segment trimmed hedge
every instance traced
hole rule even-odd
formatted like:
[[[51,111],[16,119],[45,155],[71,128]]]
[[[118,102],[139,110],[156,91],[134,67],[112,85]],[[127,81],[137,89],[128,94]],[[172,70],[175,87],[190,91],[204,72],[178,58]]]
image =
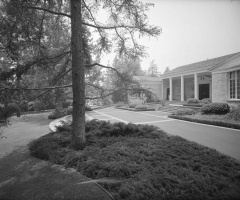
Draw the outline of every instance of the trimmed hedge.
[[[190,98],[188,99],[187,100],[188,104],[198,104],[199,102],[199,100],[194,98]]]
[[[226,103],[213,103],[205,105],[201,108],[200,112],[201,110],[201,113],[208,114],[224,114],[229,113],[230,109],[229,105]]]
[[[184,109],[180,109],[174,112],[173,115],[178,115],[176,116],[183,115],[192,115],[196,113],[193,109],[189,108],[184,108],[186,109],[182,108]]]
[[[196,107],[202,108],[200,107],[204,106],[201,104],[183,104],[183,106]]]
[[[117,108],[121,107],[125,105],[124,102],[117,102],[115,106]]]
[[[229,128],[240,129],[240,124],[238,123],[231,123],[223,121],[213,120],[209,121],[209,120],[198,119],[194,119],[189,117],[184,116],[180,116],[172,115],[172,114],[168,116],[168,117],[181,120],[193,122],[206,124],[218,126],[225,127]]]
[[[209,98],[205,98],[201,100],[200,99],[200,103],[207,104],[212,103],[212,100]]]
[[[131,103],[130,105],[129,103],[129,108],[134,108],[138,105],[137,104]]]
[[[137,110],[144,110],[148,109],[148,106],[146,105],[138,105],[134,108]]]

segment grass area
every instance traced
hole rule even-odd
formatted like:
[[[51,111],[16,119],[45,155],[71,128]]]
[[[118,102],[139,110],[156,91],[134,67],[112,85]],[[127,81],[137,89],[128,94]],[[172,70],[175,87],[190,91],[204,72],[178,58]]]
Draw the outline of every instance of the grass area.
[[[62,128],[62,132],[48,134],[31,143],[29,147],[32,155],[36,157],[69,167],[73,167],[86,176],[99,182],[109,191],[110,191],[116,200],[125,199],[143,200],[148,199],[220,199],[238,199],[240,195],[240,163],[232,158],[225,156],[214,150],[186,140],[178,136],[171,136],[154,126],[117,123],[113,124],[103,121],[92,120],[86,124],[87,141],[86,148],[81,151],[76,151],[69,148],[70,142],[70,132],[66,130],[70,127]]]

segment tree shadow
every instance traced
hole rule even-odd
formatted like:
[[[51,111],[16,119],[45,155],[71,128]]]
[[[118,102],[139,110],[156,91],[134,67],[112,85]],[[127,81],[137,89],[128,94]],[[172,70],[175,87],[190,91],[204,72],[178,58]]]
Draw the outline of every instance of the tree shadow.
[[[28,200],[39,199],[65,199],[92,200],[90,199],[107,200],[112,198],[101,188],[97,185],[93,183],[83,184],[79,184],[82,182],[88,181],[90,180],[76,172],[72,170],[66,170],[58,165],[54,165],[48,162],[34,158],[30,154],[27,147],[21,147],[14,151],[10,154],[0,159],[0,200],[15,199],[23,200],[28,199]]]

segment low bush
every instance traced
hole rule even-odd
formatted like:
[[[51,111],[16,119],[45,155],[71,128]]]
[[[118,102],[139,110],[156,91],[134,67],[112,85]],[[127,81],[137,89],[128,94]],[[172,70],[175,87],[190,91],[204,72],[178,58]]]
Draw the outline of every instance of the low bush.
[[[231,120],[240,121],[240,106],[239,106],[237,107],[236,107],[230,110],[229,114],[228,112],[227,115],[224,117],[227,119]]]
[[[187,98],[187,103],[190,104],[198,104],[199,102],[199,100],[194,98],[189,98],[188,100]]]
[[[129,103],[129,108],[134,108],[138,105],[137,104],[131,103],[130,105]]]
[[[48,118],[49,119],[57,119],[65,116],[68,115],[66,110],[62,109],[64,110],[54,110],[54,112],[49,115]]]
[[[189,108],[190,109],[187,108],[185,109],[180,109],[174,112],[173,115],[179,115],[177,116],[182,115],[192,115],[196,113],[194,110]]]
[[[161,99],[158,99],[154,102],[157,104],[159,104],[163,107],[165,105],[165,101]]]
[[[148,106],[146,105],[138,105],[134,108],[137,110],[144,110],[148,109]]]
[[[117,108],[121,107],[125,105],[124,102],[117,102],[115,105],[116,109]]]
[[[212,100],[209,98],[205,98],[199,101],[201,102],[199,103],[206,104],[212,103]]]
[[[206,114],[225,114],[229,112],[230,110],[230,108],[228,104],[226,103],[212,103],[204,105],[201,109],[200,108],[201,113]]]

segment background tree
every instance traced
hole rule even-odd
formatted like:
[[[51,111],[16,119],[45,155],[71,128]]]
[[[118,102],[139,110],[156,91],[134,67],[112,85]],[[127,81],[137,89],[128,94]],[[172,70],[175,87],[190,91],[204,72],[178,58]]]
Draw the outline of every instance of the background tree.
[[[112,96],[113,103],[114,102],[127,102],[127,100],[128,90],[124,90],[124,89],[128,89],[132,84],[136,84],[136,81],[134,81],[134,76],[139,76],[144,75],[144,72],[141,67],[139,59],[133,60],[124,55],[120,56],[116,56],[113,61],[113,66],[117,71],[121,73],[124,78],[124,79],[120,77],[115,73],[110,73],[110,76],[112,80],[112,85],[117,91]]]
[[[148,69],[148,75],[152,77],[158,77],[162,74],[161,73],[158,68],[154,60],[153,59],[150,63],[150,65]]]
[[[170,71],[170,68],[168,67],[167,66],[164,72],[164,74],[165,74]]]
[[[84,30],[88,28],[90,32],[95,34],[91,41],[93,48],[89,53],[99,59],[103,53],[114,52],[119,55],[125,54],[128,58],[134,59],[146,55],[143,47],[136,42],[136,37],[149,36],[155,36],[159,35],[161,30],[157,27],[148,25],[147,20],[146,12],[152,4],[144,4],[136,0],[87,0],[89,1],[79,0],[64,1],[58,0],[35,0],[31,1],[25,0],[20,1],[14,0],[5,0],[1,2],[1,12],[2,16],[1,21],[1,50],[6,54],[6,58],[10,60],[7,69],[1,72],[0,79],[5,82],[12,77],[14,85],[10,88],[3,86],[2,91],[15,89],[17,91],[23,88],[18,88],[17,83],[29,70],[38,66],[47,66],[51,68],[58,66],[61,70],[61,62],[64,62],[66,56],[70,56],[70,64],[71,68],[60,74],[54,84],[48,87],[40,88],[24,88],[24,90],[34,90],[47,89],[48,93],[52,88],[62,88],[69,87],[69,85],[56,85],[57,82],[72,70],[73,113],[72,136],[72,147],[76,149],[84,147],[85,139],[85,81],[84,68],[90,68],[97,66],[108,69],[112,67],[102,65],[97,62],[87,63],[84,59]],[[48,20],[55,17],[61,20],[62,26],[71,25],[71,32],[65,32],[70,34],[68,45],[61,45],[59,49],[51,49],[51,43],[47,33]],[[97,22],[99,11],[106,13],[107,19],[105,24]],[[113,67],[112,69],[120,75]],[[48,45],[44,44],[49,41]],[[89,39],[89,35],[85,38]]]

